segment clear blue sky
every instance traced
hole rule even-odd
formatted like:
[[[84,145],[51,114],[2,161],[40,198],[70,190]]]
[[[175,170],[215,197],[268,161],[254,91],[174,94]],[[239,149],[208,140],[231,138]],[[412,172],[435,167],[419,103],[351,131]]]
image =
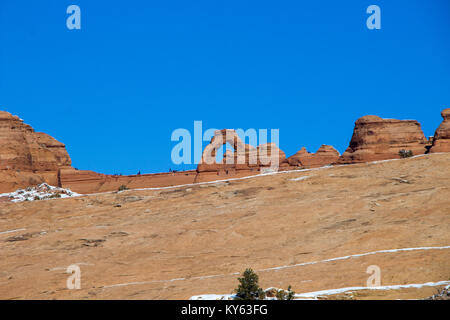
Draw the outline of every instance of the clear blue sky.
[[[280,145],[289,157],[303,146],[314,152],[323,144],[332,144],[342,153],[348,145],[356,118],[369,114],[390,118],[419,120],[426,136],[432,135],[441,121],[440,110],[450,106],[450,0],[426,0],[266,1],[262,0],[146,1],[54,0],[26,1],[0,0],[0,109],[18,115],[38,131],[46,132],[66,144],[75,167],[106,173],[134,174],[139,170],[143,173],[188,168],[172,165],[170,155],[175,142],[170,141],[171,132],[178,127],[193,130],[193,120],[203,120],[203,128],[280,128]],[[66,25],[66,9],[71,3],[81,7],[81,30],[67,30]],[[368,30],[366,8],[373,3],[381,7],[381,30]]]

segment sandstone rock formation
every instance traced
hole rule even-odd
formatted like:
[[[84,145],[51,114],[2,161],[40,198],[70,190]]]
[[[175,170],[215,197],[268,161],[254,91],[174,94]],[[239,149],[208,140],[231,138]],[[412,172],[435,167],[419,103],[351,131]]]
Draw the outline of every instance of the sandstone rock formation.
[[[271,167],[278,168],[286,159],[286,155],[282,150],[277,147],[275,143],[268,143],[266,144],[262,144],[257,147],[258,161],[258,165],[261,167]]]
[[[33,128],[25,123],[18,117],[4,111],[0,111],[0,173],[2,180],[0,187],[0,192],[5,192],[12,191],[19,187],[25,187],[32,183],[38,183],[47,182],[51,184],[57,184],[57,173],[60,167],[70,167],[71,161],[64,144],[59,142],[47,134],[35,132]]]
[[[239,169],[249,169],[250,166],[257,166],[257,150],[253,146],[244,144],[235,131],[227,129],[217,130],[208,145],[204,149],[201,160],[197,168],[197,172],[216,172],[225,169],[229,169],[239,167]],[[234,152],[228,150],[225,153],[222,161],[216,161],[216,153],[218,149],[227,143],[236,151]]]
[[[295,167],[301,167],[308,168],[319,167],[331,164],[335,162],[339,159],[340,154],[336,149],[331,146],[327,145],[322,145],[315,154],[307,151],[305,147],[304,147],[295,154],[287,159],[288,165]]]
[[[424,154],[426,150],[427,141],[418,122],[414,120],[383,119],[377,116],[370,115],[360,118],[355,122],[355,126],[349,147],[342,155],[337,162],[342,164],[353,163],[399,158],[398,152],[403,149],[412,151],[414,155]]]
[[[322,145],[316,153],[310,153],[304,148],[289,158],[273,143],[263,144],[256,147],[244,143],[235,131],[227,129],[217,131],[204,151],[200,162],[196,170],[177,172],[123,176],[102,174],[86,170],[77,170],[71,167],[71,161],[64,144],[44,133],[35,132],[31,126],[24,124],[22,119],[0,110],[0,193],[10,192],[20,188],[37,185],[45,182],[51,185],[70,189],[79,193],[92,193],[117,190],[122,185],[132,188],[162,187],[218,180],[222,177],[244,177],[267,171],[272,171],[318,167],[335,163],[353,163],[398,158],[400,149],[411,150],[415,155],[422,154],[431,147],[430,152],[450,152],[450,109],[446,109],[441,112],[444,120],[435,133],[433,144],[428,144],[418,122],[413,120],[382,119],[376,116],[366,116],[357,120],[349,147],[342,156],[331,146]],[[216,151],[227,142],[235,151],[227,150],[221,161],[216,161]]]
[[[48,171],[56,171],[61,167],[66,167],[71,165],[71,160],[65,148],[64,144],[59,142],[47,134],[35,132],[31,126],[23,123],[23,120],[4,111],[0,111],[0,170]]]
[[[442,110],[441,114],[443,118],[443,121],[437,129],[433,138],[433,142],[432,146],[430,150],[431,153],[442,152],[450,152],[450,108]]]
[[[196,179],[196,182],[205,181],[206,173],[208,173],[211,178],[215,175],[223,176],[255,173],[260,172],[262,168],[271,167],[276,171],[286,158],[285,154],[273,143],[261,144],[256,148],[243,142],[238,135],[235,130],[227,129],[217,130],[211,140],[210,144],[206,146],[203,152],[201,160],[197,168],[199,175]],[[221,161],[216,161],[216,151],[221,147],[228,143],[235,151],[228,150]]]

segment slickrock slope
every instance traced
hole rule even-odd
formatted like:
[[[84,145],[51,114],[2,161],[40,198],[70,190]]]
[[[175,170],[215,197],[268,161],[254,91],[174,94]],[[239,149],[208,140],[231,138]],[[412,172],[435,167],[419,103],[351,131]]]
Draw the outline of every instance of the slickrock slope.
[[[443,121],[437,129],[433,138],[433,144],[431,148],[430,152],[450,152],[450,108],[442,110],[441,114],[443,118]]]
[[[140,191],[133,190],[74,198],[15,203],[1,203],[0,208],[0,299],[187,299],[194,295],[231,293],[237,285],[237,276],[249,266],[258,272],[262,288],[274,287],[285,288],[290,285],[298,294],[323,290],[365,286],[368,278],[367,268],[373,264],[381,268],[381,286],[403,286],[388,290],[349,291],[326,297],[349,299],[408,299],[429,297],[444,286],[441,281],[450,280],[450,152],[377,163],[366,163],[349,166],[335,166],[299,172],[286,172],[218,183]],[[66,267],[75,263],[81,268],[81,290],[66,289]],[[419,285],[415,287],[403,287],[411,284]]]
[[[307,168],[319,167],[327,165],[334,163],[338,160],[340,155],[338,151],[331,146],[327,145],[322,145],[315,154],[313,153],[309,153],[304,146],[295,154],[287,159],[288,165],[295,167],[297,166]]]
[[[342,164],[351,163],[358,163],[378,160],[382,160],[399,158],[398,152],[403,149],[412,151],[414,155],[424,154],[426,150],[427,141],[418,122],[414,120],[383,119],[377,116],[369,115],[361,118],[356,121],[354,131],[349,146],[337,162]]]
[[[71,161],[64,144],[59,142],[47,134],[35,132],[31,126],[23,123],[23,120],[4,111],[0,111],[0,179],[3,181],[0,184],[0,193],[5,192],[12,191],[20,187],[25,187],[33,184],[45,182],[55,185],[57,184],[57,172],[59,168],[66,167],[70,167]]]

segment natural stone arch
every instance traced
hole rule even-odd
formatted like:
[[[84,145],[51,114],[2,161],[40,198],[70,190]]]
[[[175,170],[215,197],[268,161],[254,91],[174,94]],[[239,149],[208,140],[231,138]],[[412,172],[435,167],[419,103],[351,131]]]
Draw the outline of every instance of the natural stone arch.
[[[210,144],[204,149],[201,160],[197,168],[197,172],[221,172],[226,171],[226,173],[238,170],[258,170],[262,167],[270,167],[276,171],[280,165],[286,158],[284,153],[277,147],[275,143],[260,144],[257,148],[243,142],[235,130],[227,129],[222,130],[217,130],[211,140]],[[228,143],[234,150],[234,152],[229,151],[225,152],[224,157],[221,162],[216,162],[216,151],[221,147]]]
[[[228,169],[232,168],[237,169],[247,169],[251,166],[258,166],[258,153],[256,148],[243,142],[238,135],[235,130],[227,129],[217,130],[212,138],[210,143],[205,148],[203,152],[202,157],[197,169],[198,172],[217,171],[224,169]],[[228,143],[233,148],[234,152],[228,151],[224,153],[224,158],[220,163],[216,162],[216,154],[217,150]]]

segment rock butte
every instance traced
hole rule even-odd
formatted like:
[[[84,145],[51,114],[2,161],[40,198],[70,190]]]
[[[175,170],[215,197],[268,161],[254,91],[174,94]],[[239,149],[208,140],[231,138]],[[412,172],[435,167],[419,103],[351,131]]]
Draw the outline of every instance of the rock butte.
[[[230,177],[243,177],[271,170],[283,171],[301,168],[311,168],[334,164],[349,164],[399,158],[399,151],[403,149],[412,151],[414,155],[424,154],[430,152],[450,152],[450,109],[444,109],[441,114],[444,119],[431,141],[427,141],[418,122],[414,120],[383,119],[374,115],[365,116],[357,120],[349,146],[345,152],[340,156],[338,151],[331,146],[323,145],[314,153],[310,153],[303,147],[295,154],[288,158],[274,143],[263,144],[256,147],[244,143],[233,129],[225,129],[216,131],[209,145],[205,148],[197,170],[124,176],[102,174],[86,170],[77,170],[71,166],[71,161],[64,144],[44,133],[35,132],[31,126],[24,124],[22,119],[0,110],[0,186],[0,193],[9,192],[21,188],[45,182],[52,185],[69,189],[79,193],[90,193],[116,191],[122,185],[132,188],[162,187],[218,180]],[[228,150],[221,161],[216,161],[216,151],[223,145],[229,143],[235,151]]]
[[[428,142],[424,135],[418,122],[414,120],[383,119],[377,116],[369,115],[356,120],[352,138],[349,146],[336,163],[346,164],[399,158],[399,151],[403,149],[412,151],[414,155],[423,154],[427,151],[426,147]]]
[[[35,132],[32,127],[26,124],[18,117],[6,112],[0,110],[0,192],[9,192],[21,187],[38,184],[44,182],[54,185],[58,185],[58,172],[59,168],[70,168],[71,164],[71,160],[66,150],[64,145],[48,135],[44,133]]]
[[[431,153],[438,152],[450,152],[450,108],[442,110],[441,114],[443,118],[443,121],[437,129],[433,138],[432,146],[430,150]]]

